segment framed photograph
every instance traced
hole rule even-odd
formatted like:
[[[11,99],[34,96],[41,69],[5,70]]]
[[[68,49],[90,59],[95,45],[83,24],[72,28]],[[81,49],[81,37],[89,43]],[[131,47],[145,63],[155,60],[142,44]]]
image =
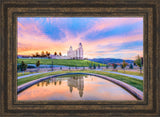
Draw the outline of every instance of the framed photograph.
[[[68,1],[62,0],[61,2],[52,0],[46,1],[29,1],[25,0],[9,1],[1,1],[0,13],[1,19],[0,27],[1,45],[0,62],[1,66],[0,89],[0,115],[3,116],[90,116],[160,116],[159,106],[160,102],[159,90],[160,90],[159,84],[160,38],[159,30],[160,24],[160,18],[159,14],[160,10],[160,3],[158,0],[152,1],[144,1],[142,0],[134,2],[129,0],[105,1],[94,1],[89,2],[72,0]]]
[[[17,67],[18,79],[17,77],[18,91],[17,100],[32,100],[30,101],[37,100],[116,100],[120,101],[137,100],[143,100],[143,28],[143,17],[71,17],[18,17],[17,23],[18,41]],[[121,85],[117,87],[114,83]],[[125,89],[130,91],[126,93]]]

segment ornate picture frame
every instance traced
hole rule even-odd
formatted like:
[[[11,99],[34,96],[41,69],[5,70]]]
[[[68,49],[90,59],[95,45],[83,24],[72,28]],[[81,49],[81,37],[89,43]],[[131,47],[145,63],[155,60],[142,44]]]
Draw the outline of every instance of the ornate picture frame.
[[[110,0],[98,0],[100,1],[92,0],[93,1],[87,0],[60,0],[62,1],[54,0],[17,0],[13,1],[9,0],[2,0],[0,4],[0,45],[0,63],[1,67],[0,74],[0,116],[66,116],[76,116],[80,115],[87,116],[126,116],[156,116],[160,115],[160,107],[159,109],[160,101],[160,62],[160,8],[160,1],[158,0],[117,0],[114,1]],[[136,101],[38,101],[34,102],[30,101],[17,101],[17,61],[17,17],[20,16],[26,17],[29,16],[54,16],[73,17],[77,16],[82,17],[89,17],[93,16],[96,17],[119,16],[143,16],[144,20],[144,38],[143,42],[144,64],[144,99]]]

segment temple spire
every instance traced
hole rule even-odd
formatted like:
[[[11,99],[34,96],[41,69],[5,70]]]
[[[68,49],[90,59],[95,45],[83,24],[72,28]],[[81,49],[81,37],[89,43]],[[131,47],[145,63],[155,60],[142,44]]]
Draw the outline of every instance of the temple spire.
[[[70,46],[70,50],[72,50],[72,46]]]
[[[79,46],[80,47],[82,47],[82,43],[80,41]]]

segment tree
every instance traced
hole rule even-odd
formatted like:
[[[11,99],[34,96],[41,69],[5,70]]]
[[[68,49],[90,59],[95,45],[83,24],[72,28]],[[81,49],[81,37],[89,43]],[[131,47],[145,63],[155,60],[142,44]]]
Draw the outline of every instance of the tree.
[[[27,68],[27,64],[23,63],[25,62],[23,60],[20,65],[21,72],[22,70],[23,72],[24,74],[24,72]]]
[[[113,63],[112,65],[114,70],[115,69],[117,68],[117,64]]]
[[[108,69],[109,65],[107,63],[106,65],[106,69]]]
[[[35,56],[37,57],[40,57],[39,53],[37,51]]]
[[[94,63],[93,65],[93,69],[96,69],[96,65]]]
[[[41,57],[45,57],[45,54],[43,50],[41,53]]]
[[[100,69],[100,64],[98,64],[98,69]]]
[[[32,57],[36,57],[36,55],[34,54],[32,54]]]
[[[39,59],[36,63],[36,66],[39,67],[40,66],[40,62]]]
[[[122,70],[123,68],[125,73],[125,67],[126,69],[127,63],[125,61],[124,59],[122,65],[123,66]]]
[[[57,55],[57,52],[55,52],[54,55]]]
[[[131,69],[133,69],[133,65],[131,63],[129,67]]]
[[[89,65],[89,69],[92,69],[92,64],[90,63]]]
[[[141,57],[141,63],[143,67],[143,57]]]
[[[121,65],[122,70],[124,68],[122,64]]]
[[[36,67],[39,67],[39,65],[40,67],[40,62],[39,59],[36,63]],[[38,68],[38,72],[39,70],[39,68]]]
[[[142,61],[143,63],[142,58],[140,58],[139,54],[136,58],[136,60],[134,61],[139,68],[140,69],[140,73],[142,73],[142,68],[143,64]]]
[[[46,56],[49,57],[50,56],[50,52],[46,51]]]
[[[59,56],[62,56],[61,52],[59,52]]]
[[[134,64],[134,67],[136,65],[135,60],[133,64]]]

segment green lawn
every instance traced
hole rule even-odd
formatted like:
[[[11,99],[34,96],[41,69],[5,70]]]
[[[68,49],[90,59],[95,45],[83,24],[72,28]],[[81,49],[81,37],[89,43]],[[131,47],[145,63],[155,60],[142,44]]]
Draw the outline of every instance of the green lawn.
[[[139,76],[143,76],[143,72],[141,75],[140,72],[136,71],[138,72],[130,71],[125,71],[124,73],[124,70],[118,70],[119,73],[121,73],[133,75]]]
[[[78,72],[89,73],[93,73],[102,75],[111,77],[117,79],[126,83],[133,86],[142,91],[143,91],[143,80],[141,80],[125,76],[115,74],[111,73],[109,73],[101,71],[83,70],[85,71],[81,70],[83,71],[59,71],[46,73],[33,76],[20,79],[17,80],[17,84],[18,86],[22,84],[26,83],[33,80],[48,76],[53,75],[65,73],[71,73]]]
[[[139,71],[132,71],[124,70],[126,71],[122,70],[118,70],[119,73],[129,74],[130,75],[143,76],[143,72],[141,75]],[[109,71],[113,71],[111,70],[106,70]]]
[[[52,65],[52,60],[53,62],[53,64],[56,65],[72,66],[75,67],[73,66],[81,67],[86,66],[87,67],[91,64],[95,64],[97,67],[99,63],[101,66],[105,66],[105,64],[101,64],[101,63],[94,62],[87,60],[73,60],[59,59],[16,59],[18,60],[17,63],[22,63],[20,62],[24,61],[24,63],[29,64],[34,64],[39,60],[40,60],[40,64],[45,65]]]
[[[17,73],[19,78],[20,75],[21,76],[27,75],[35,73],[36,72],[26,72],[22,73]]]

